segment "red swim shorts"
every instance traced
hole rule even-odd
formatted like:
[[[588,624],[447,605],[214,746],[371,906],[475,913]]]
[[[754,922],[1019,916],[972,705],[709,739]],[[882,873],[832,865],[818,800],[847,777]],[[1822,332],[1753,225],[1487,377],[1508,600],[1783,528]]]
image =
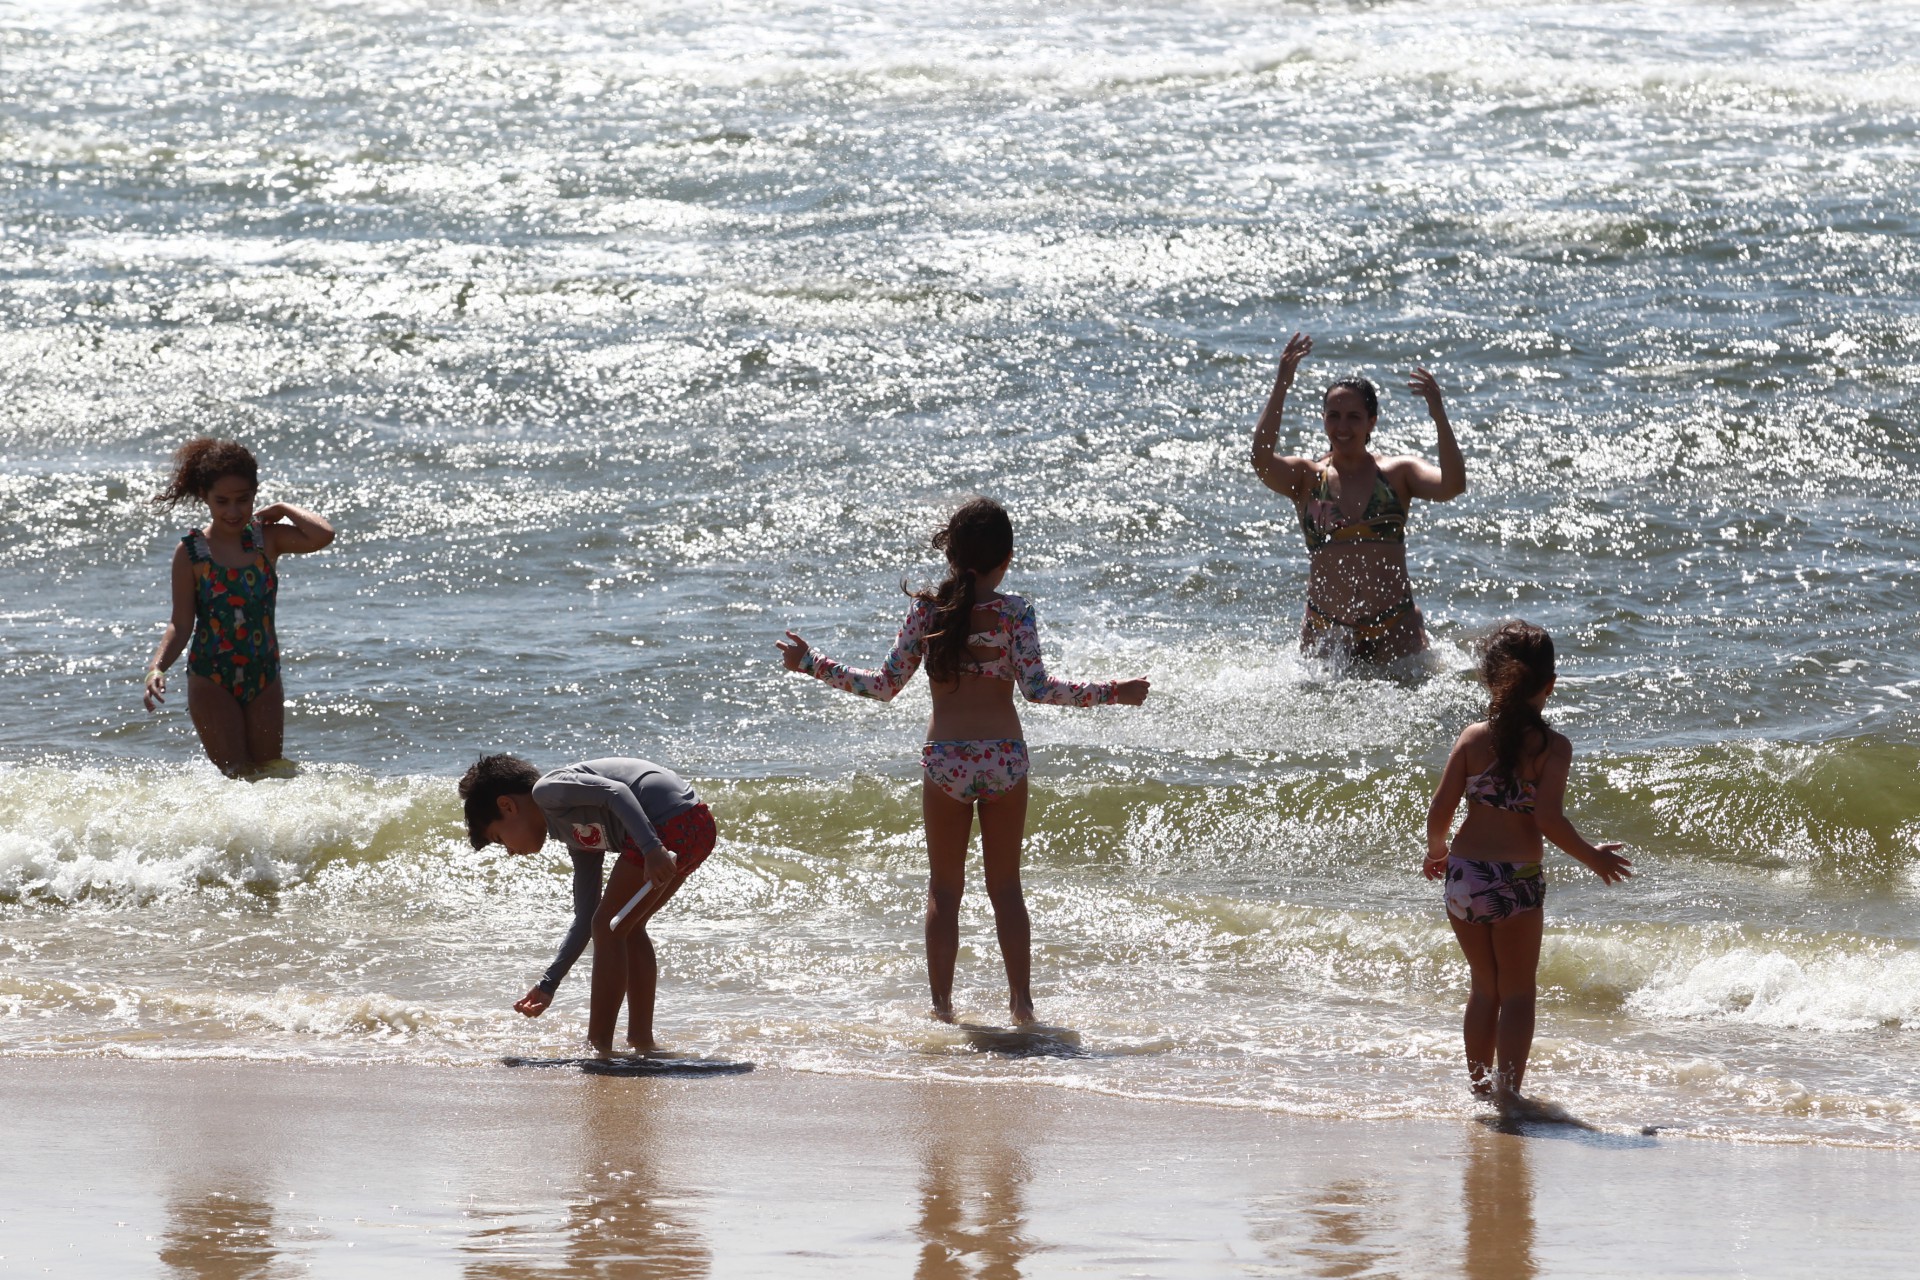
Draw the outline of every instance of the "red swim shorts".
[[[679,875],[683,877],[695,870],[713,851],[718,836],[710,808],[702,802],[658,825],[657,830],[663,844],[674,856]],[[629,843],[620,856],[644,868],[644,858],[640,851]]]

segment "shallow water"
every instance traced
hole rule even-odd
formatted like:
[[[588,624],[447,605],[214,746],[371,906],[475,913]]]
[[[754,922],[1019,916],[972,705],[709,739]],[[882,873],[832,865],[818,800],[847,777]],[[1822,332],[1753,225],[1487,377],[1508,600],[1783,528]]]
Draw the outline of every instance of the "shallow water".
[[[1916,1142],[1920,1015],[1920,659],[1912,639],[1920,269],[1911,196],[1920,167],[1920,5],[1648,6],[1416,5],[926,6],[34,5],[0,6],[0,205],[5,215],[0,573],[0,1052],[483,1059],[564,1045],[578,1028],[582,982],[539,1024],[509,1014],[562,928],[565,863],[468,852],[449,783],[477,751],[510,747],[548,765],[622,749],[683,767],[716,804],[723,845],[663,924],[663,1026],[677,1043],[818,1070],[1004,1078],[1339,1115],[1458,1114],[1457,1019],[1465,975],[1419,861],[1425,798],[1451,738],[1481,705],[1463,645],[1506,615],[1548,625],[1563,652],[1556,720],[1576,741],[1573,813],[1589,835],[1629,840],[1641,875],[1612,890],[1554,861],[1536,1085],[1584,1117],[1784,1140]],[[837,656],[878,657],[942,508],[974,488],[1008,502],[1021,539],[1010,587],[1034,598],[1058,672],[1154,679],[1147,709],[1028,712],[1038,782],[1028,858],[1042,1015],[1079,1033],[1090,1057],[999,1059],[921,1021],[916,753],[925,688],[878,707],[781,673],[770,641],[789,624]],[[1418,360],[1441,373],[1469,462],[1470,493],[1415,512],[1409,552],[1439,671],[1420,686],[1344,680],[1291,654],[1305,564],[1291,512],[1253,481],[1243,451],[1281,339],[1315,333],[1314,377],[1359,368],[1388,384],[1380,443],[1430,455],[1432,434],[1399,373]],[[192,516],[147,504],[171,447],[200,429],[240,436],[264,456],[264,497],[321,509],[342,529],[329,552],[284,563],[280,617],[297,779],[233,784],[201,763],[182,705],[144,714],[136,682],[165,612],[165,556]],[[983,899],[967,907],[961,1005],[994,1017],[998,963]]]

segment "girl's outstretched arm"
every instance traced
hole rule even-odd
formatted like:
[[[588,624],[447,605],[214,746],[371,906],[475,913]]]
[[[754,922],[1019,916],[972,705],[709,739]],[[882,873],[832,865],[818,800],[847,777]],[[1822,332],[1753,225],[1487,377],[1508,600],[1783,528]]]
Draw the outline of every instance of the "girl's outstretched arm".
[[[1251,463],[1259,478],[1270,488],[1290,498],[1299,499],[1313,479],[1314,470],[1310,459],[1280,455],[1277,450],[1286,397],[1291,387],[1300,360],[1310,353],[1313,344],[1309,336],[1295,332],[1286,344],[1270,397],[1256,424],[1251,447]]]
[[[787,669],[812,676],[838,689],[882,701],[891,701],[908,682],[922,661],[925,639],[933,609],[924,602],[916,600],[901,628],[892,651],[877,670],[850,667],[812,650],[802,638],[789,630],[786,641],[776,641]]]
[[[1591,844],[1579,834],[1563,811],[1565,789],[1572,756],[1571,743],[1556,733],[1551,737],[1544,762],[1543,774],[1536,788],[1535,820],[1543,836],[1590,869],[1606,883],[1612,884],[1631,876],[1631,862],[1614,852],[1623,846],[1618,842]]]
[[[178,657],[189,641],[195,625],[195,584],[191,559],[184,543],[177,545],[170,570],[171,592],[171,615],[159,645],[145,673],[143,703],[147,710],[152,711],[165,701],[166,670]]]
[[[265,529],[269,544],[267,553],[275,558],[283,554],[302,554],[320,550],[331,543],[336,535],[333,526],[323,517],[290,504],[276,503],[255,512],[255,518]]]
[[[1140,678],[1109,682],[1074,682],[1053,678],[1046,672],[1037,635],[1037,620],[1031,604],[1019,599],[1011,627],[1011,653],[1023,696],[1031,702],[1086,707],[1103,704],[1142,705],[1149,691],[1149,681]]]
[[[1466,774],[1464,745],[1468,731],[1463,731],[1451,751],[1430,806],[1427,818],[1427,853],[1422,865],[1422,874],[1429,880],[1440,879],[1445,875],[1452,821],[1464,792]]]

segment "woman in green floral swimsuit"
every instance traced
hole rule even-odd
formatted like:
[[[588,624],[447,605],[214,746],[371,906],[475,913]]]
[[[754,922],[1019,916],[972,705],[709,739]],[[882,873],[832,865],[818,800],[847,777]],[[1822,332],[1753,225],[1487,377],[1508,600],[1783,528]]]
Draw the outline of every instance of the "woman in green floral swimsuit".
[[[171,506],[188,497],[206,502],[210,516],[208,527],[184,534],[172,560],[172,616],[144,679],[147,710],[165,701],[166,671],[190,639],[188,709],[210,760],[229,775],[248,775],[281,759],[284,709],[274,622],[278,556],[316,551],[333,541],[333,527],[320,516],[283,503],[254,511],[259,466],[251,453],[238,443],[201,437],[189,441],[177,452],[175,472],[167,489],[155,499]]]

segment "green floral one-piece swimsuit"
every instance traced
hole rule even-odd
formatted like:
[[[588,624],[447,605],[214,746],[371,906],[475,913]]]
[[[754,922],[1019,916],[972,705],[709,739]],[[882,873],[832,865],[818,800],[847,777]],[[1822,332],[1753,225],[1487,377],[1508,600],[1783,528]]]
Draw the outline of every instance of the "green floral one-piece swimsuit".
[[[242,530],[242,548],[252,554],[255,563],[237,569],[215,563],[205,533],[197,528],[182,536],[195,574],[195,624],[188,660],[188,672],[210,679],[229,691],[242,705],[249,703],[279,678],[277,640],[273,623],[278,579],[265,550],[265,528],[257,520]]]

